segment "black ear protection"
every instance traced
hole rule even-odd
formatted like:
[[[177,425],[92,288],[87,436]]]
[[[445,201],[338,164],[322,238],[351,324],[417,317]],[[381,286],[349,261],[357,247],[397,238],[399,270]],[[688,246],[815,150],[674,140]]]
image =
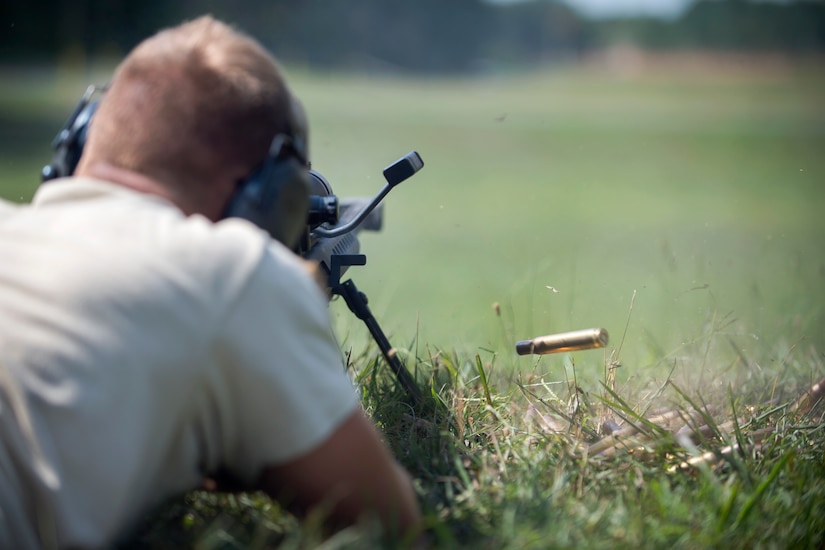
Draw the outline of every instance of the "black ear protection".
[[[310,203],[311,176],[308,159],[307,120],[301,104],[290,95],[290,108],[287,117],[287,132],[274,137],[266,157],[250,176],[239,182],[236,191],[229,201],[223,217],[236,217],[246,219],[265,230],[275,239],[292,249],[296,248],[306,229]],[[55,152],[51,163],[43,168],[41,174],[42,182],[72,175],[78,165],[99,100],[91,100],[95,93],[105,91],[105,87],[90,86],[86,91],[64,126],[53,141],[52,146]]]
[[[55,152],[51,163],[43,168],[41,172],[41,182],[46,182],[50,180],[69,176],[73,174],[81,157],[82,151],[87,139],[89,125],[92,117],[97,108],[98,100],[92,101],[92,97],[98,92],[104,92],[106,87],[91,85],[87,89],[70,116],[51,144]]]
[[[288,118],[288,133],[276,135],[271,144],[267,156],[259,167],[249,176],[240,182],[224,213],[224,217],[237,217],[246,219],[265,230],[274,238],[294,250],[305,232],[310,208],[310,193],[312,182],[308,160],[307,133],[308,124],[301,104],[291,97]]]

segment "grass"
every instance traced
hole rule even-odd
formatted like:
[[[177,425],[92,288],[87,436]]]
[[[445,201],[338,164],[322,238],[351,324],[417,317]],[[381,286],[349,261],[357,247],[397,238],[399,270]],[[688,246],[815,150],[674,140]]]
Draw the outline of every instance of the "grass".
[[[365,407],[380,425],[396,455],[414,475],[435,548],[717,548],[819,548],[825,541],[825,526],[821,514],[825,501],[823,446],[825,439],[822,404],[802,415],[794,412],[792,400],[748,407],[768,395],[731,396],[729,407],[721,411],[699,404],[700,397],[667,382],[656,399],[623,389],[621,395],[601,386],[576,388],[571,379],[559,383],[546,375],[524,374],[511,381],[490,375],[496,364],[438,351],[417,363],[422,386],[431,388],[431,399],[416,416],[386,372],[367,357],[354,361],[363,367],[361,383]],[[197,546],[203,548],[281,547],[286,548],[349,548],[382,547],[381,538],[372,530],[354,528],[322,543],[312,521],[298,523],[261,495],[223,495],[192,493],[160,510],[127,548]],[[602,421],[609,416],[627,429],[637,426],[639,438],[603,439]],[[658,427],[642,409],[667,402],[677,426]],[[736,429],[724,428],[723,418],[741,417]],[[725,453],[729,445],[738,443],[741,452]]]
[[[381,168],[413,148],[420,152],[427,166],[386,198],[385,230],[360,237],[369,264],[348,272],[371,299],[369,304],[430,399],[424,408],[411,413],[359,322],[338,302],[331,307],[336,327],[366,407],[415,478],[436,547],[526,548],[571,547],[601,548],[822,547],[825,542],[825,439],[821,404],[804,413],[792,407],[800,393],[825,375],[825,255],[825,186],[825,81],[816,69],[792,64],[767,71],[686,70],[677,66],[630,74],[580,67],[496,78],[428,81],[358,77],[290,70],[293,86],[311,114],[313,162],[342,196],[372,194],[382,185]],[[322,543],[315,519],[298,522],[259,494],[221,495],[194,492],[159,509],[124,546],[129,547],[379,547],[381,536],[368,529],[352,529]],[[31,196],[51,138],[87,82],[106,78],[41,71],[12,74],[0,94],[3,144],[0,196],[23,201]],[[607,350],[537,357],[515,356],[514,342],[539,335],[597,326],[608,328],[612,339]],[[622,440],[606,439],[608,426],[621,427]]]

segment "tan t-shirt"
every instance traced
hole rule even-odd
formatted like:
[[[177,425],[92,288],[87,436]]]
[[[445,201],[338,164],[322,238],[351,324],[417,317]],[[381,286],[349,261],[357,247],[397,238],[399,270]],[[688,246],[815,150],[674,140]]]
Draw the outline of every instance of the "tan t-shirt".
[[[96,180],[54,180],[40,188],[30,206],[0,208],[0,548],[63,546],[95,547],[112,543],[148,510],[170,496],[197,487],[204,475],[223,467],[246,483],[255,481],[263,468],[298,457],[322,443],[357,406],[356,395],[342,367],[341,355],[330,326],[326,299],[296,256],[248,222],[232,219],[213,224],[201,216],[187,217],[165,200]]]

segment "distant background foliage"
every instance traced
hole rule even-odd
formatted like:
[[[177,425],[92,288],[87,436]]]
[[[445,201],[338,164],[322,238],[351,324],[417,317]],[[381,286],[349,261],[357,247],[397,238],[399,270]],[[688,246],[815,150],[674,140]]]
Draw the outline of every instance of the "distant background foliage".
[[[563,2],[549,0],[497,3],[481,0],[353,0],[332,2],[319,0],[247,0],[220,2],[213,0],[144,0],[135,3],[124,0],[5,0],[0,7],[0,59],[7,62],[58,61],[68,56],[120,56],[154,30],[206,12],[236,24],[254,35],[288,64],[330,68],[424,73],[479,72],[509,66],[578,58],[593,50],[616,44],[630,44],[647,49],[701,49],[750,51],[825,52],[825,3],[820,1],[776,2],[751,2],[743,0],[697,1],[675,21],[644,17],[598,20],[585,19]]]

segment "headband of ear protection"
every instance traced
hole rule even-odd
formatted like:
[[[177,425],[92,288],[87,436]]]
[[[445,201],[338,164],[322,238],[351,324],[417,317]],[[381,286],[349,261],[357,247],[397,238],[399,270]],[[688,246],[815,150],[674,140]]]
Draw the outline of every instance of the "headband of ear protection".
[[[236,217],[246,219],[268,232],[271,236],[291,249],[295,249],[305,231],[309,209],[311,181],[308,158],[307,121],[302,105],[290,95],[290,107],[287,116],[287,133],[275,135],[264,161],[246,178],[239,183],[236,191],[229,201],[223,217]],[[99,100],[91,100],[95,93],[104,91],[105,87],[90,86],[86,91],[66,123],[52,143],[55,152],[51,163],[43,168],[41,174],[42,182],[72,175],[78,165]]]

